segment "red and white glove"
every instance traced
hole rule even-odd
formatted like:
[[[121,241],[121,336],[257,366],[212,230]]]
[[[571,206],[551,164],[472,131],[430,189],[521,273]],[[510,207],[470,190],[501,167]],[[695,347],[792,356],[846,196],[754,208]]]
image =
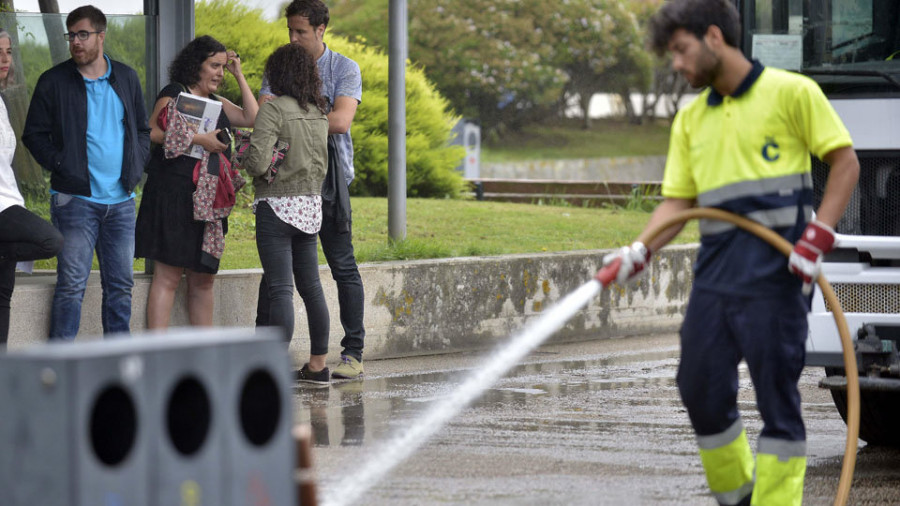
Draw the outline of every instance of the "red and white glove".
[[[603,259],[603,267],[597,274],[596,279],[606,286],[614,280],[619,284],[623,284],[635,278],[644,271],[648,264],[651,256],[650,250],[641,242],[635,242],[630,246],[626,246],[621,248],[615,252],[605,255]]]
[[[813,284],[820,273],[822,257],[833,249],[835,238],[834,229],[823,223],[813,219],[808,225],[794,247],[789,259],[789,270],[803,280],[802,293],[807,295],[811,292]]]

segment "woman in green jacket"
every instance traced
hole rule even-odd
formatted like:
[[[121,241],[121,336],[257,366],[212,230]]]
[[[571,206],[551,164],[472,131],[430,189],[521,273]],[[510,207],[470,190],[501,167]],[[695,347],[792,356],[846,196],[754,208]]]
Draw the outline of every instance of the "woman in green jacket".
[[[288,341],[293,337],[294,318],[292,297],[295,279],[306,309],[311,347],[309,361],[296,373],[299,381],[328,385],[330,373],[325,365],[329,333],[329,315],[318,274],[317,236],[322,220],[322,204],[321,191],[327,168],[327,146],[328,124],[325,100],[321,93],[321,83],[313,57],[300,45],[288,44],[277,49],[267,60],[265,74],[276,98],[263,104],[260,108],[243,166],[254,179],[257,247],[268,285],[270,297],[269,325],[283,327]],[[289,146],[279,167],[273,171],[273,148],[283,147],[285,143]]]

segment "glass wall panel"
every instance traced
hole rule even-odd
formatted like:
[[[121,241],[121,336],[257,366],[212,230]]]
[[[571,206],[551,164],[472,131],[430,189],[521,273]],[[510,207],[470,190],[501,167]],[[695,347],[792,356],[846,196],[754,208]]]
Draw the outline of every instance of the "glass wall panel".
[[[64,36],[66,31],[64,14],[0,13],[0,25],[10,33],[13,41],[13,72],[5,87],[0,84],[0,93],[7,106],[11,123],[16,133],[18,144],[13,164],[22,190],[32,194],[46,191],[42,170],[21,143],[21,135],[32,93],[41,74],[54,65],[70,58],[67,41]],[[156,69],[158,43],[155,39],[155,19],[151,16],[127,15],[108,15],[104,49],[109,58],[125,63],[136,70],[141,82],[148,114],[157,94]]]

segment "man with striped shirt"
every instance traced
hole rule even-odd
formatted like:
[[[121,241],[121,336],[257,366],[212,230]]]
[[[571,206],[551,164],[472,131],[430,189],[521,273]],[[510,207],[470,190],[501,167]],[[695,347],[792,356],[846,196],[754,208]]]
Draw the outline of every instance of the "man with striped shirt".
[[[301,45],[316,59],[323,90],[330,108],[328,112],[329,131],[340,174],[328,174],[348,185],[354,180],[353,147],[350,128],[362,95],[362,81],[358,63],[328,48],[322,40],[329,21],[329,10],[321,0],[294,0],[285,8],[290,42]],[[362,356],[365,333],[363,322],[364,310],[364,291],[352,243],[350,202],[346,192],[338,191],[335,200],[323,200],[323,221],[319,236],[325,256],[337,285],[341,324],[345,334],[342,340],[341,362],[332,373],[333,377],[341,379],[357,379],[363,376]],[[261,283],[256,325],[266,325],[268,321],[268,291],[264,278]],[[265,79],[261,85],[259,105],[274,97]]]

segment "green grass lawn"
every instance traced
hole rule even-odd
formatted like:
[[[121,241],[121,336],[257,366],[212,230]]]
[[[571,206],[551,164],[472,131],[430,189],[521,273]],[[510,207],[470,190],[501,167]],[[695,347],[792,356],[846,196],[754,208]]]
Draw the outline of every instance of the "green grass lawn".
[[[399,260],[613,248],[630,243],[640,232],[649,218],[650,213],[617,207],[585,208],[562,205],[517,204],[468,200],[411,199],[407,201],[407,239],[391,245],[388,240],[387,199],[354,197],[352,201],[356,255],[360,263]],[[583,130],[577,120],[557,121],[527,127],[519,132],[506,132],[500,140],[486,141],[481,152],[485,161],[665,155],[668,143],[669,125],[664,120],[635,126],[620,119],[595,120],[592,129]],[[230,218],[222,269],[259,268],[255,240],[255,221],[250,209],[251,193],[246,189],[239,194],[239,202]],[[45,217],[49,217],[49,199],[29,199],[28,208]],[[694,243],[698,238],[696,225],[691,223],[676,241]],[[55,269],[56,258],[37,262],[37,269]],[[144,260],[136,260],[135,272],[144,272]],[[325,258],[319,250],[320,264]]]
[[[359,263],[400,260],[563,251],[617,247],[629,243],[641,232],[649,217],[649,213],[618,208],[585,208],[461,200],[409,199],[407,203],[407,239],[391,246],[388,240],[388,199],[354,197],[352,201],[354,245]],[[253,217],[245,206],[230,221],[230,229],[222,264],[225,269],[255,268],[259,266],[253,231]],[[691,224],[679,238],[680,243],[698,241],[697,227]],[[325,262],[320,249],[320,264]]]
[[[388,240],[387,199],[354,197],[352,201],[354,244],[359,263],[398,260],[550,252],[610,248],[628,244],[640,233],[649,218],[649,213],[615,207],[599,208],[585,208],[566,206],[522,204],[462,200],[408,199],[407,204],[407,239],[391,246]],[[222,269],[259,268],[254,232],[254,217],[250,211],[248,202],[243,201],[230,218]],[[689,224],[676,242],[693,242],[698,240],[696,224]],[[55,269],[55,259],[36,262],[36,269]],[[144,272],[143,259],[135,262],[135,272]],[[320,264],[325,262],[320,250]]]
[[[594,120],[592,129],[586,130],[581,128],[575,120],[549,124],[528,126],[517,132],[507,132],[497,138],[484,139],[481,153],[483,162],[498,162],[532,160],[592,158],[665,155],[668,149],[669,127],[668,121],[658,120],[642,125],[633,125],[621,119]]]

